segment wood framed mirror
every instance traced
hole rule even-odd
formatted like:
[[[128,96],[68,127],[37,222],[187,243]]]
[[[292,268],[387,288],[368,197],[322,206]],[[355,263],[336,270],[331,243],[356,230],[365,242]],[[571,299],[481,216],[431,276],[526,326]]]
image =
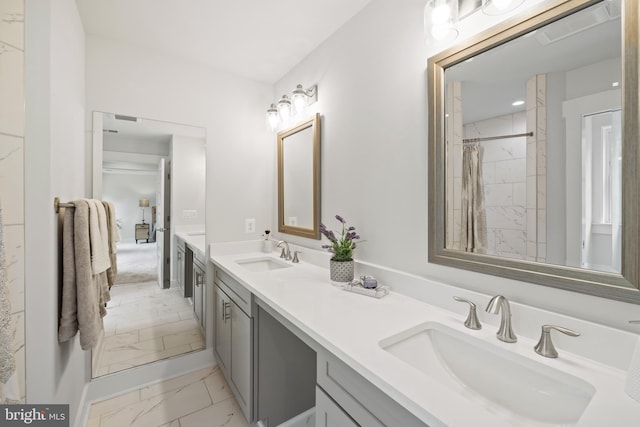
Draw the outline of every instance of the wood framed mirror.
[[[278,228],[279,232],[315,239],[320,239],[319,225],[320,219],[320,115],[316,113],[313,117],[277,134],[278,172]]]
[[[636,0],[564,0],[550,3],[487,31],[464,44],[436,55],[428,61],[429,152],[429,262],[634,303],[640,303],[639,201],[640,176],[638,86],[638,4]]]

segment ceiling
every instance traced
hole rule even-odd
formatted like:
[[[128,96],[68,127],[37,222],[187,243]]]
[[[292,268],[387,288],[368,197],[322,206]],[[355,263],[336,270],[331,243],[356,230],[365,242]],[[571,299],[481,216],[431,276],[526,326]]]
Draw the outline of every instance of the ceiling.
[[[272,84],[276,82],[332,34],[368,4],[372,0],[324,0],[320,2],[313,0],[136,0],[76,0],[78,8],[86,33],[197,62],[217,70]]]
[[[513,101],[526,99],[526,81],[534,75],[573,70],[608,59],[621,57],[621,38],[620,1],[616,0],[598,4],[478,55],[472,59],[457,64],[447,69],[445,74],[446,82],[457,81],[462,82],[462,96],[464,100],[463,120],[465,124],[524,110],[526,106],[516,107],[511,106]]]
[[[168,157],[171,150],[170,146],[173,136],[177,135],[182,137],[197,138],[205,140],[207,131],[203,128],[173,123],[102,112],[103,120],[103,173],[116,173],[137,174],[147,172],[156,173],[159,157]]]

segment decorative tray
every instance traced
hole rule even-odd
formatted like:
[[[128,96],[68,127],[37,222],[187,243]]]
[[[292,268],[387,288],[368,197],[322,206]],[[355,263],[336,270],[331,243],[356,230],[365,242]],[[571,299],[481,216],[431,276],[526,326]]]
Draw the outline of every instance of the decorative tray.
[[[347,291],[361,294],[369,296],[376,298],[381,298],[389,294],[390,290],[389,286],[379,285],[375,288],[364,288],[359,280],[355,280],[345,285],[344,284],[343,289]]]

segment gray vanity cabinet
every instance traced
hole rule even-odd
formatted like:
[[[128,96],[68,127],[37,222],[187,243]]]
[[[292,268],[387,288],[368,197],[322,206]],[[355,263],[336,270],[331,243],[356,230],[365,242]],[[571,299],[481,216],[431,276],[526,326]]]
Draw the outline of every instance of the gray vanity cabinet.
[[[215,316],[214,351],[218,364],[224,373],[228,372],[231,364],[231,323],[227,316],[230,308],[231,300],[217,285],[214,292]]]
[[[176,261],[176,281],[179,288],[184,291],[185,267],[185,253],[184,242],[177,238],[176,253],[177,254]]]
[[[214,351],[220,367],[247,420],[252,420],[253,340],[251,295],[246,289],[224,272],[216,267],[215,274],[215,296],[214,300],[215,322]]]
[[[316,407],[315,411],[316,423],[316,427],[359,427],[330,397],[328,397],[320,387],[316,387]]]
[[[175,280],[177,284],[181,290],[183,295],[185,294],[187,273],[187,267],[186,245],[185,241],[176,235],[175,238],[175,247],[174,268]]]
[[[205,294],[205,268],[201,258],[194,256],[192,267],[193,297],[193,306],[195,315],[201,329],[204,331],[205,327],[205,309],[204,302],[206,297]]]
[[[371,427],[427,427],[425,423],[419,420],[387,395],[340,360],[327,351],[319,351],[317,357],[317,384],[320,394],[316,392],[316,427],[339,427],[357,425]],[[337,409],[341,409],[345,417],[341,416]],[[354,424],[349,424],[350,419]]]
[[[215,323],[214,350],[219,366],[226,375],[231,365],[231,322],[227,317],[230,309],[231,299],[216,285],[214,302],[215,304]]]

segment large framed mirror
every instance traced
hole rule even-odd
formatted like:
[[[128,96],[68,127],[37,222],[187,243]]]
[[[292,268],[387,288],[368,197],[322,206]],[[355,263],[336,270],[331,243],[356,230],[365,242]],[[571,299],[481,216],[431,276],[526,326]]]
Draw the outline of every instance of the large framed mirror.
[[[204,252],[206,180],[206,128],[107,112],[96,112],[93,117],[93,197],[111,202],[114,206],[119,237],[117,244],[117,273],[110,289],[111,299],[106,305],[107,315],[103,318],[104,334],[92,352],[92,378],[117,373],[161,360],[204,349],[206,345],[206,337],[194,313],[194,306],[179,285],[180,253],[176,245],[176,233],[189,234],[194,243],[198,238]]]
[[[277,134],[278,170],[278,232],[316,239],[320,239],[319,225],[320,217],[320,115],[316,113],[313,117]]]
[[[639,197],[640,179],[638,85],[638,0],[564,0],[551,3],[488,31],[465,43],[428,59],[429,153],[429,262],[640,304]]]

